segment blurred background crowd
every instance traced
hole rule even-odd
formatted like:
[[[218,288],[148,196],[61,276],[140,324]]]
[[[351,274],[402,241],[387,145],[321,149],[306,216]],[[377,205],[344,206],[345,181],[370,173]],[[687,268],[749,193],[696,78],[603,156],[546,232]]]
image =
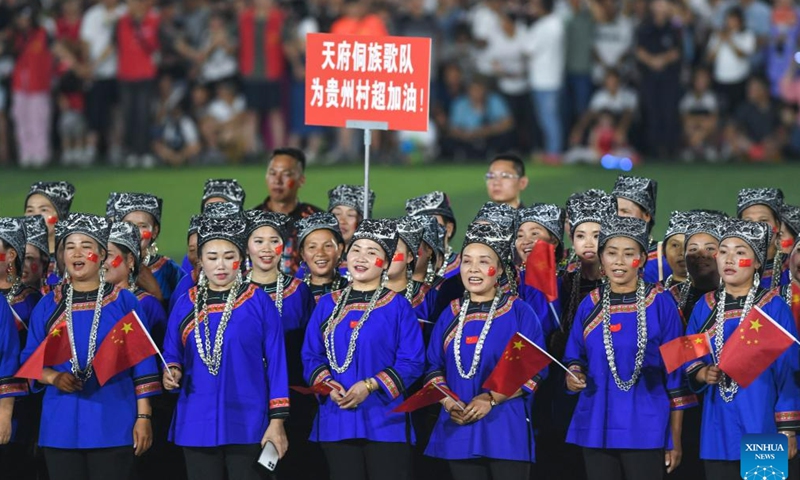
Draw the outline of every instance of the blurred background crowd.
[[[378,161],[396,163],[417,159],[482,160],[494,152],[515,150],[552,164],[598,161],[605,154],[687,161],[767,161],[800,156],[800,84],[798,44],[800,37],[800,9],[790,0],[594,0],[126,0],[0,0],[0,164],[39,168],[47,165],[86,166],[101,163],[130,167],[243,162],[279,145],[303,147],[311,162],[333,163],[359,161],[361,138],[353,132],[304,125],[304,37],[311,32],[432,37],[433,43],[431,74],[431,130],[426,134],[383,132],[372,140]]]

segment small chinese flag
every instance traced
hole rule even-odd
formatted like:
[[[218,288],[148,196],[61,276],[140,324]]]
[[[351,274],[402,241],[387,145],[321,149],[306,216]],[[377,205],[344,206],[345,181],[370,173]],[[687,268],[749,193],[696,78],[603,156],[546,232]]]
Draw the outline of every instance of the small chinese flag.
[[[685,363],[702,357],[711,353],[711,347],[706,333],[689,335],[676,338],[664,344],[659,347],[667,372],[671,373],[679,368]]]
[[[525,283],[529,286],[535,288],[544,293],[548,301],[551,302],[558,298],[558,293],[555,256],[555,247],[551,244],[544,241],[536,241],[526,260]]]
[[[14,376],[18,378],[22,378],[42,380],[42,368],[62,364],[71,358],[71,350],[68,337],[66,322],[62,322],[53,327],[46,337]]]
[[[748,315],[739,325],[735,331],[725,343],[719,359],[719,368],[743,387],[747,387],[762,373],[784,352],[797,340],[759,307],[755,305]]]
[[[159,353],[158,349],[144,326],[135,311],[131,311],[130,313],[121,318],[108,334],[100,345],[94,358],[93,367],[100,385],[104,385],[107,381],[115,375],[136,365],[146,358]]]
[[[517,331],[508,343],[497,365],[484,383],[483,388],[508,396],[512,395],[518,390],[529,380],[550,364],[552,358],[538,346]]]
[[[324,396],[329,395],[333,388],[333,387],[326,383],[320,382],[311,387],[297,386],[291,386],[290,388],[295,391],[301,394],[306,395],[310,395],[315,394]]]
[[[457,395],[444,385],[436,385],[431,382],[426,385],[420,390],[406,400],[393,410],[393,412],[402,413],[408,413],[433,404],[447,397],[449,397],[456,401],[459,400]]]

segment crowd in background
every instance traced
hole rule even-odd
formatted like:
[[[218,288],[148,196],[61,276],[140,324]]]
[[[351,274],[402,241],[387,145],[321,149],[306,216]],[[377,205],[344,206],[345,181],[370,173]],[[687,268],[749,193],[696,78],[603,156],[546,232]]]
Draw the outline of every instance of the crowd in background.
[[[0,164],[39,167],[55,164],[85,166],[100,162],[129,167],[239,162],[274,146],[288,144],[304,148],[312,161],[341,162],[358,160],[360,139],[351,132],[304,125],[304,38],[308,32],[432,37],[431,128],[429,134],[383,133],[372,140],[379,162],[405,162],[417,152],[423,157],[467,161],[510,149],[535,155],[550,164],[598,161],[604,155],[716,161],[735,159],[763,161],[800,155],[800,76],[797,72],[800,9],[790,0],[607,0],[172,0],[3,0],[0,11]]]

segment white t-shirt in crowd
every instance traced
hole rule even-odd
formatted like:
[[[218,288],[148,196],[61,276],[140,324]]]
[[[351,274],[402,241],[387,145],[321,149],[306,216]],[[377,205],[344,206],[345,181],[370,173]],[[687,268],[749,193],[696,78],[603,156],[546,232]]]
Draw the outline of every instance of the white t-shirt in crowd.
[[[755,51],[756,47],[756,35],[747,29],[736,33],[731,36],[729,42],[722,42],[719,33],[713,33],[708,45],[708,51],[713,51],[719,45],[716,56],[714,60],[713,77],[716,82],[724,84],[729,84],[738,83],[746,80],[750,73],[750,58]],[[740,50],[745,53],[745,56],[739,58],[731,44],[732,43]]]
[[[605,65],[620,67],[619,66],[621,59],[631,52],[633,47],[635,27],[632,21],[627,17],[619,13],[616,18],[611,22],[595,24],[594,43],[594,50],[598,58]],[[605,69],[598,63],[595,67],[593,74],[593,79],[597,82],[601,82],[605,75]]]
[[[82,18],[80,30],[80,39],[87,44],[90,58],[94,63],[112,43],[117,21],[126,11],[126,7],[122,4],[111,10],[107,10],[103,4],[99,3],[87,9]],[[93,78],[100,79],[107,79],[116,77],[117,67],[117,57],[115,51],[96,67]]]
[[[492,70],[480,72],[486,75],[496,76],[494,67],[496,63],[505,75],[498,77],[497,85],[501,92],[508,95],[520,95],[526,93],[529,89],[525,56],[527,27],[523,23],[517,22],[514,34],[511,38],[501,29],[491,33],[487,39],[487,46],[485,54],[487,62]]]
[[[718,104],[715,95],[709,91],[704,92],[698,96],[695,92],[691,91],[684,95],[679,104],[679,111],[683,114],[689,114],[697,112],[713,113],[717,113],[718,109]]]
[[[608,111],[618,115],[630,110],[636,110],[638,103],[638,99],[636,93],[631,89],[624,87],[620,87],[615,94],[605,89],[597,91],[592,97],[590,102],[589,109],[594,112]]]
[[[471,19],[472,31],[472,35],[474,39],[488,42],[489,37],[501,30],[501,20],[498,14],[483,3],[479,3],[470,11],[469,18]],[[479,48],[475,50],[475,68],[483,74],[490,75],[492,67],[489,55],[488,47],[484,48]]]
[[[561,89],[563,84],[565,64],[566,47],[565,29],[563,20],[558,14],[552,13],[538,20],[530,27],[525,44],[527,54],[529,58],[528,67],[530,84],[533,90],[552,91]]]
[[[218,122],[223,123],[230,121],[232,119],[238,114],[244,111],[246,106],[244,98],[241,96],[237,96],[232,103],[229,104],[221,99],[216,99],[211,102],[207,110],[207,114]]]
[[[164,128],[162,141],[168,145],[173,146],[182,139],[184,148],[187,146],[198,143],[199,139],[198,131],[192,119],[187,116],[182,116],[177,122],[173,120],[167,122]]]

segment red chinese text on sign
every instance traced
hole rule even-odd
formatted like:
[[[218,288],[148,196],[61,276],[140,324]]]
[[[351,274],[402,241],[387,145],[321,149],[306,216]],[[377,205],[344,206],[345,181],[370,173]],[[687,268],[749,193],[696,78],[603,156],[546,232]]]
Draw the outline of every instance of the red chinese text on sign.
[[[387,122],[389,130],[427,131],[429,115],[430,58],[431,44],[430,38],[317,34],[308,34],[306,45],[306,72],[305,123],[311,125],[345,127],[348,120],[372,122]]]

